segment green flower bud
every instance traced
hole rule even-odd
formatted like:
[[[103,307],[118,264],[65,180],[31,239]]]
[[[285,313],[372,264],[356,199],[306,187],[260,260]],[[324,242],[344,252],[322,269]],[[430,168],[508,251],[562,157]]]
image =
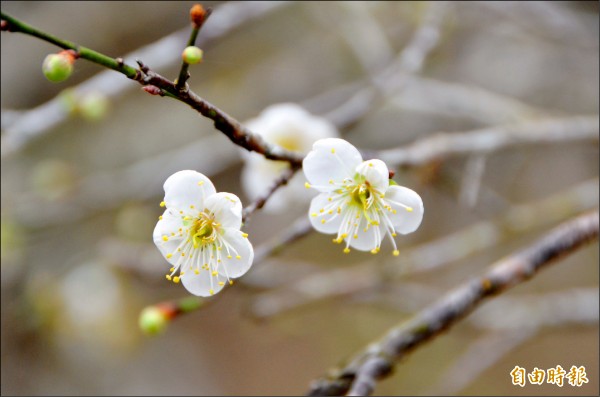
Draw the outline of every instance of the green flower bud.
[[[110,103],[109,102],[105,95],[97,92],[91,92],[84,95],[81,99],[78,105],[79,112],[83,117],[89,121],[97,121],[102,119],[106,114],[108,112]]]
[[[48,54],[44,60],[42,67],[43,72],[45,76],[49,81],[57,83],[65,80],[72,74],[73,68],[73,58],[67,55],[63,54]]]
[[[203,52],[200,48],[193,46],[189,46],[184,49],[184,50],[182,54],[183,61],[186,63],[191,64],[195,64],[201,62],[203,57]]]
[[[153,306],[151,306],[144,309],[141,313],[139,319],[139,325],[141,330],[146,334],[152,336],[157,335],[163,332],[166,328],[168,324],[169,320],[164,312],[158,308]]]

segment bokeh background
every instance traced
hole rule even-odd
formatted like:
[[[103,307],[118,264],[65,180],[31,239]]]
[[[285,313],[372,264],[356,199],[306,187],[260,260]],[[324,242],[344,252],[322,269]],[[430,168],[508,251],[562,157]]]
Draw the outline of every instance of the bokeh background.
[[[77,61],[74,75],[61,85],[47,82],[41,72],[42,59],[57,48],[29,36],[1,32],[2,165],[1,170],[1,327],[1,390],[3,395],[128,395],[303,395],[312,381],[469,277],[483,273],[488,265],[524,246],[564,219],[598,206],[598,137],[551,144],[516,145],[484,155],[460,156],[396,170],[396,180],[420,193],[427,209],[419,231],[396,239],[402,255],[395,259],[387,242],[378,256],[357,252],[345,256],[327,235],[311,234],[258,263],[238,283],[209,300],[204,308],[174,320],[163,334],[148,338],[138,327],[138,314],[146,306],[187,296],[183,288],[163,280],[167,265],[151,241],[166,178],[179,169],[194,169],[210,176],[219,191],[233,192],[248,204],[240,183],[241,153],[210,122],[179,102],[146,94],[139,85],[89,62]],[[366,102],[366,113],[342,112],[340,135],[362,149],[375,150],[408,144],[440,132],[454,133],[521,122],[577,116],[598,117],[598,2],[329,2],[253,3],[205,2],[216,11],[199,34],[206,60],[191,68],[190,88],[241,121],[254,117],[269,104],[296,101],[315,114],[333,116],[358,91],[373,86],[424,25],[439,35],[421,65],[400,69],[398,88]],[[396,373],[378,385],[376,394],[555,395],[598,395],[598,245],[596,241],[550,267],[530,281],[489,302],[448,332],[410,354],[397,368]],[[189,2],[1,2],[2,11],[54,34],[134,64],[131,52],[144,50],[141,59],[166,77],[177,77],[180,53],[187,40]],[[512,386],[509,372],[517,365],[527,369],[586,366],[589,382],[581,387],[545,385]],[[423,257],[435,262],[450,251],[438,240],[482,223],[495,232],[491,244],[426,272]],[[307,206],[295,205],[282,214],[255,213],[245,228],[256,248],[269,241],[306,213]],[[82,101],[85,92],[96,92],[108,99],[108,113],[96,118],[67,112],[69,104]],[[460,252],[476,246],[477,233],[465,234],[450,243]],[[35,138],[23,140],[18,128],[39,131]],[[330,271],[358,269],[339,279]]]

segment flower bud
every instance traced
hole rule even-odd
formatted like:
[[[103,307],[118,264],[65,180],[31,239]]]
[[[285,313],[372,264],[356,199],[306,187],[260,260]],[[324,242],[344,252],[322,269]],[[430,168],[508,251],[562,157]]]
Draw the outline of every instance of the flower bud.
[[[74,58],[66,53],[62,52],[57,54],[48,54],[44,60],[42,68],[45,76],[49,81],[57,83],[65,80],[72,74]]]
[[[201,26],[203,24],[204,20],[206,17],[206,10],[199,4],[195,4],[190,10],[190,16],[192,23],[193,23],[197,26]]]
[[[101,93],[97,92],[91,92],[84,95],[81,99],[78,106],[79,107],[79,111],[82,117],[89,121],[97,121],[102,119],[106,114],[109,108],[109,101],[105,95]]]
[[[182,58],[185,63],[190,64],[195,64],[201,62],[203,57],[203,51],[199,48],[195,46],[189,46],[184,49],[184,50],[182,54]]]
[[[146,334],[152,336],[157,335],[163,332],[166,328],[168,324],[169,319],[164,311],[159,308],[154,306],[150,306],[145,308],[141,313],[139,319],[139,325],[141,330]]]

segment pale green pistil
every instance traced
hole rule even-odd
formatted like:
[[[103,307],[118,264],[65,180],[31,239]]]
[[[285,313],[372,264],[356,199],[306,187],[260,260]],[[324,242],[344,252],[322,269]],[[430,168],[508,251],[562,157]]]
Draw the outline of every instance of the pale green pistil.
[[[350,194],[351,198],[351,202],[358,205],[362,207],[365,212],[372,206],[374,202],[373,195],[367,181],[365,184],[361,184],[354,186]]]
[[[216,236],[216,231],[219,225],[214,219],[214,215],[201,212],[197,218],[193,220],[193,223],[189,229],[189,238],[192,242],[194,248],[214,243]]]

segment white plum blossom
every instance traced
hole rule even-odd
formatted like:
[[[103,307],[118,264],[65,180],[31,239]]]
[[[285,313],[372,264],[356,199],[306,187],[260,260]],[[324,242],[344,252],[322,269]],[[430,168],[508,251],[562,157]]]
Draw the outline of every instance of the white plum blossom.
[[[327,234],[338,234],[333,241],[337,243],[345,242],[344,252],[350,252],[350,247],[363,251],[379,252],[383,238],[388,235],[394,247],[393,255],[399,255],[394,238],[396,233],[407,234],[416,230],[422,221],[424,210],[423,203],[419,195],[412,190],[398,185],[389,179],[389,172],[385,163],[377,159],[363,161],[360,153],[354,146],[342,139],[331,138],[320,140],[314,143],[313,148],[303,160],[303,170],[307,180],[306,187],[317,189],[321,193],[312,200],[309,211],[309,217],[312,225],[317,231]]]
[[[245,233],[240,230],[242,222],[242,206],[238,197],[234,194],[222,192],[218,193],[210,180],[202,174],[191,170],[184,170],[171,175],[164,183],[165,196],[161,206],[166,207],[153,232],[153,240],[162,254],[172,266],[166,278],[176,283],[180,281],[190,293],[200,296],[210,296],[220,291],[226,283],[233,284],[232,279],[239,277],[246,273],[252,265],[254,255],[253,248]]]
[[[289,103],[282,103],[269,106],[265,109],[255,118],[248,120],[244,124],[249,130],[261,136],[266,142],[280,146],[288,150],[305,154],[311,150],[312,145],[316,140],[324,138],[337,137],[338,133],[334,125],[324,118],[312,115],[297,104]],[[289,166],[287,162],[268,160],[261,155],[254,152],[243,151],[245,166],[242,172],[242,186],[249,199],[254,200],[266,193],[285,168]],[[303,177],[298,173],[288,183],[285,188],[277,190],[263,208],[267,212],[276,213],[281,212],[293,204],[308,203],[310,196],[303,187]]]

